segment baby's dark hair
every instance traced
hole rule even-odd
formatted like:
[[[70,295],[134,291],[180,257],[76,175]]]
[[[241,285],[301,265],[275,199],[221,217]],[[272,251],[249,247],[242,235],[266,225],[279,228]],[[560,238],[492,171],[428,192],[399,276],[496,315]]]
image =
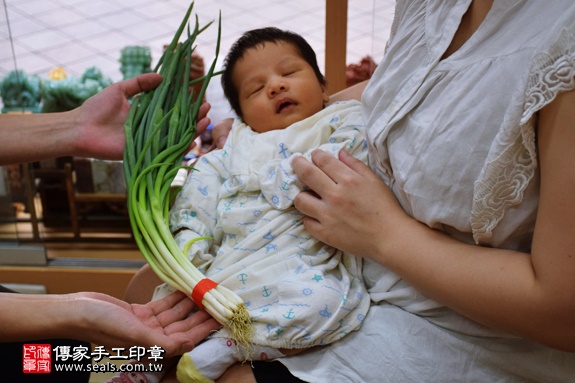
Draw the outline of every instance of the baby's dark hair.
[[[248,49],[260,46],[267,42],[272,42],[274,43],[283,42],[291,44],[296,47],[305,61],[310,64],[320,84],[326,86],[326,81],[318,66],[315,52],[304,38],[297,34],[289,31],[285,31],[274,27],[265,27],[267,28],[256,29],[246,32],[233,44],[224,61],[224,69],[222,74],[221,81],[224,93],[235,113],[241,118],[242,114],[240,107],[238,91],[232,81],[232,73],[236,64],[243,56]]]

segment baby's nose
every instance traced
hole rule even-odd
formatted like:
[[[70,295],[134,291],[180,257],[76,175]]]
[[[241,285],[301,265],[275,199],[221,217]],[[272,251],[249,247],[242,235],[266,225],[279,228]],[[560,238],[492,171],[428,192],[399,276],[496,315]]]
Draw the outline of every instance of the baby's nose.
[[[278,94],[287,90],[287,85],[285,82],[281,81],[275,81],[269,85],[268,91],[270,96],[274,96]]]

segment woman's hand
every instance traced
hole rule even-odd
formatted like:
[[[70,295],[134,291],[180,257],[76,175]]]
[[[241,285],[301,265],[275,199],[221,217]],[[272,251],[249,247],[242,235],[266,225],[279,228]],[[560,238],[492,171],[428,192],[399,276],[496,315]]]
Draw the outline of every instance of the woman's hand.
[[[216,149],[222,149],[224,146],[231,129],[233,122],[233,118],[227,118],[214,125],[212,132],[212,139]]]
[[[130,109],[129,98],[139,93],[156,88],[162,80],[161,75],[154,73],[147,73],[111,85],[87,100],[78,108],[70,112],[75,118],[76,123],[69,133],[72,144],[71,153],[66,154],[84,157],[92,157],[100,159],[117,160],[122,159],[125,144],[124,125]],[[197,115],[197,129],[196,136],[201,134],[209,124],[210,120],[206,117],[210,107],[208,103],[203,103]]]
[[[148,73],[123,81],[112,84],[87,100],[78,108],[70,112],[76,116],[76,126],[70,133],[74,146],[72,150],[74,156],[91,157],[102,159],[118,160],[122,159],[124,149],[125,139],[123,126],[130,109],[129,98],[141,92],[152,90],[158,86],[162,80],[161,75],[154,73]]]
[[[107,295],[98,293],[86,292],[71,295],[75,312],[82,314],[83,320],[79,321],[82,326],[77,333],[67,333],[65,336],[89,341],[96,344],[108,347],[123,347],[127,349],[133,346],[151,347],[156,345],[161,347],[167,352],[163,356],[167,357],[179,355],[190,350],[208,335],[222,326],[204,311],[199,311],[189,315],[195,307],[193,301],[180,292],[175,292],[163,298],[148,303],[144,305],[130,304]]]
[[[306,216],[304,223],[306,230],[315,237],[330,245],[358,256],[373,258],[384,251],[383,246],[395,230],[400,221],[410,219],[402,210],[390,190],[370,168],[344,151],[340,152],[339,160],[322,151],[318,150],[312,154],[312,163],[301,157],[294,159],[292,165],[296,174],[313,192],[302,192],[294,199],[295,207]]]
[[[412,219],[403,212],[390,191],[368,168],[343,152],[339,161],[324,153],[315,152],[311,163],[302,158],[293,160],[294,171],[317,195],[301,192],[295,199],[295,207],[306,215],[304,224],[311,234],[333,246],[356,255],[374,259],[401,277],[422,293],[471,319],[488,327],[531,339],[546,345],[571,352],[575,351],[575,265],[573,228],[575,223],[575,196],[572,192],[575,187],[574,152],[571,148],[575,138],[572,122],[575,118],[575,91],[561,93],[540,112],[538,130],[538,153],[540,169],[540,198],[531,253],[474,245],[462,242]]]

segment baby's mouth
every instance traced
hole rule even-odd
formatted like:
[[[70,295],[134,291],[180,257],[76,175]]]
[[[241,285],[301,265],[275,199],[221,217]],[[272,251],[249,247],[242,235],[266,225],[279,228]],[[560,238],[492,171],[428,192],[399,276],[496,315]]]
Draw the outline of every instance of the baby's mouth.
[[[276,103],[276,113],[280,113],[292,106],[295,106],[296,104],[293,100],[285,98],[280,100]]]

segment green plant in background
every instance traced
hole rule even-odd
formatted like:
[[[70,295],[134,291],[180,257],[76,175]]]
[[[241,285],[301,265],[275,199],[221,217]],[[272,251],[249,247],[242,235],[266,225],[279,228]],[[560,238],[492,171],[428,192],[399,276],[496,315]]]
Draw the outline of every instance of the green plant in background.
[[[152,59],[149,47],[145,46],[126,46],[121,51],[120,61],[121,65],[120,70],[123,75],[123,80],[129,79],[141,74],[150,72],[152,71],[151,66]]]
[[[74,109],[82,104],[85,100],[99,92],[112,83],[112,80],[104,76],[100,70],[95,67],[91,67],[84,72],[81,78],[73,77],[69,76],[65,78],[56,80],[49,79],[44,81],[41,91],[43,103],[42,106],[42,112],[61,112]]]
[[[2,113],[17,112],[31,112],[36,113],[40,111],[41,91],[41,80],[37,75],[29,76],[22,70],[10,71],[0,82],[0,93],[3,105]]]

